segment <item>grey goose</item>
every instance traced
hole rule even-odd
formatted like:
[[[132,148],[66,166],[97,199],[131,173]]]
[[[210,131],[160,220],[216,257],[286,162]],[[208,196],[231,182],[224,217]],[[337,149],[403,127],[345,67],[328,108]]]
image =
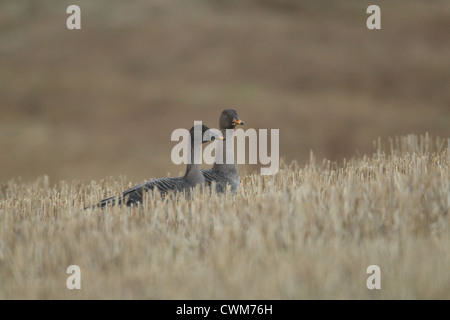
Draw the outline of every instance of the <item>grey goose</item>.
[[[223,148],[222,152],[218,152],[216,156],[224,157],[222,163],[215,162],[211,169],[203,170],[202,171],[207,186],[211,187],[214,182],[216,184],[215,191],[219,193],[225,193],[227,185],[230,185],[231,192],[235,194],[240,184],[240,183],[238,170],[233,158],[233,162],[229,164],[226,163],[226,149],[232,147],[232,141],[227,141],[226,139],[222,142]],[[226,130],[230,129],[234,130],[236,125],[244,125],[243,121],[239,119],[237,112],[233,109],[226,109],[221,114],[219,120],[219,127],[223,137],[226,137]]]
[[[155,188],[160,192],[161,196],[165,196],[168,192],[173,191],[175,194],[181,192],[186,194],[186,196],[190,196],[191,190],[197,186],[205,183],[205,179],[202,174],[200,168],[200,164],[194,164],[194,158],[195,154],[201,153],[201,144],[194,144],[194,132],[196,125],[190,129],[191,144],[190,161],[186,166],[186,170],[184,176],[180,177],[167,178],[161,178],[153,179],[144,183],[140,184],[125,191],[118,197],[112,197],[104,199],[95,207],[99,207],[103,208],[108,205],[114,205],[117,199],[120,206],[123,203],[129,206],[143,202],[143,192],[156,191]],[[202,144],[217,139],[225,139],[221,136],[217,135],[205,125],[201,125],[202,135]]]

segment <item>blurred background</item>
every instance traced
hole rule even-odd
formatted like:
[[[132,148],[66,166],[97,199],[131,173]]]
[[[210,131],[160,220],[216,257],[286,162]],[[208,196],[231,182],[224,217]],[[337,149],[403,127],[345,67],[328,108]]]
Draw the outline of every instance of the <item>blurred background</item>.
[[[311,149],[318,159],[342,160],[374,151],[373,140],[411,133],[438,135],[447,139],[450,135],[450,1],[391,1],[211,0],[139,0],[129,1],[99,0],[91,1],[1,0],[0,9],[0,183],[19,176],[26,182],[47,174],[53,182],[76,179],[86,182],[124,175],[137,183],[156,176],[179,175],[185,167],[172,165],[169,154],[175,143],[169,140],[175,128],[190,128],[195,120],[202,120],[211,127],[217,127],[220,113],[224,108],[235,108],[248,128],[280,128],[280,155],[288,162],[295,160],[301,165],[307,163]],[[371,3],[381,6],[381,30],[366,29],[366,9]],[[71,3],[81,7],[81,30],[68,30],[66,9]],[[256,166],[239,166],[243,174],[254,171]]]

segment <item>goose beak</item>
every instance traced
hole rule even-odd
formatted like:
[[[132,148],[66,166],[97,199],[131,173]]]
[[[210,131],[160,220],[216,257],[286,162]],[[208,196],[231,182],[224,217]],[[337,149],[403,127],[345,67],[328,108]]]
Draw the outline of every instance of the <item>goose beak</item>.
[[[225,138],[221,135],[215,135],[211,137],[210,141],[215,141],[216,139],[219,140],[225,140]]]
[[[234,125],[244,125],[244,122],[238,118],[236,118],[232,120],[233,124]]]

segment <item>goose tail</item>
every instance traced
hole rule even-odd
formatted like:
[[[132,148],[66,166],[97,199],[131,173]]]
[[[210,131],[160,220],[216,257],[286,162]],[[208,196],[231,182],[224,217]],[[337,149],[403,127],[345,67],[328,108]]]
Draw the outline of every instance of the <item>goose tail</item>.
[[[84,210],[92,209],[96,209],[100,208],[102,209],[106,207],[107,206],[113,206],[117,203],[120,206],[122,203],[122,199],[121,197],[113,196],[115,197],[110,197],[102,200],[97,204],[92,206],[86,207],[85,206]]]

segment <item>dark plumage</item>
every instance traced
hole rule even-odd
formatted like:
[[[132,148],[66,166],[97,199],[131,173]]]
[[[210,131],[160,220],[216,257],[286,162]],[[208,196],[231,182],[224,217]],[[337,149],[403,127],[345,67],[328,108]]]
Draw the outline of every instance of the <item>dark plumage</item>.
[[[168,178],[159,178],[148,181],[125,191],[118,197],[112,197],[102,200],[98,205],[94,206],[103,208],[108,205],[114,205],[117,199],[120,206],[123,202],[128,206],[135,204],[142,203],[143,199],[143,192],[154,191],[156,187],[163,197],[171,190],[175,193],[182,192],[189,196],[192,189],[206,182],[200,170],[200,164],[194,164],[194,157],[195,153],[201,152],[201,146],[199,143],[200,150],[195,150],[194,137],[194,127],[190,129],[191,145],[191,160],[189,165],[187,163],[185,175],[182,177]],[[223,137],[215,134],[206,126],[202,124],[202,143],[204,143],[215,140],[216,138],[223,139]]]
[[[227,185],[230,185],[231,191],[234,195],[235,194],[240,185],[239,174],[235,163],[230,164],[226,164],[226,159],[225,159],[227,144],[228,143],[225,139],[223,142],[223,151],[224,159],[223,164],[215,163],[211,169],[203,170],[202,171],[206,184],[211,187],[214,181],[216,185],[215,191],[221,193],[225,192]],[[226,136],[226,129],[234,129],[236,125],[244,125],[243,121],[239,119],[237,112],[233,109],[226,109],[221,114],[219,121],[219,127],[224,137]]]

